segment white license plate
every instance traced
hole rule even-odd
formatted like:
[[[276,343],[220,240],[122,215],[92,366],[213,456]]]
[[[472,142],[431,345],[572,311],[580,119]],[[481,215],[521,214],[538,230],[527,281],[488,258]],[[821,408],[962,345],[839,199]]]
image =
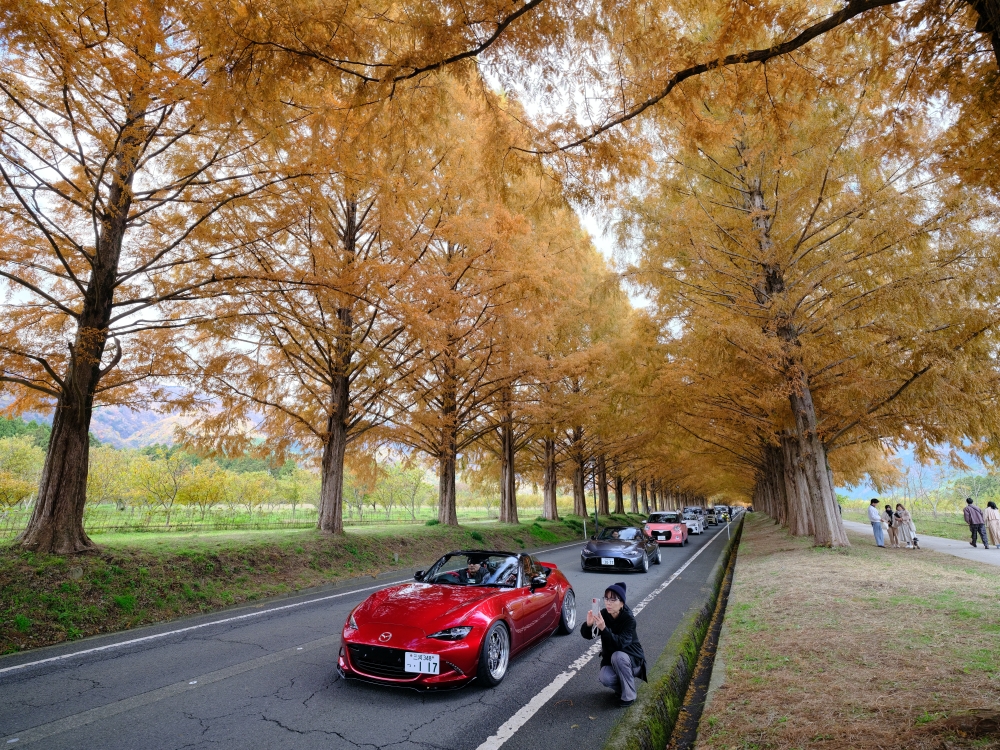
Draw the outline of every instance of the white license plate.
[[[440,666],[440,659],[439,655],[410,652],[405,652],[404,669],[407,672],[416,673],[439,674]]]
[[[666,535],[661,533],[662,534],[657,534],[657,538],[662,540],[666,540]]]
[[[614,558],[601,558],[601,565],[604,566],[614,566]]]

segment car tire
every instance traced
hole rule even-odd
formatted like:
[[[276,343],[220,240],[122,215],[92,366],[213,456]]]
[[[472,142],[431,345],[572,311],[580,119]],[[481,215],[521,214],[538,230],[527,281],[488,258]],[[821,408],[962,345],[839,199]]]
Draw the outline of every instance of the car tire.
[[[650,568],[649,558],[647,554],[643,553],[642,559],[641,572],[644,573],[648,573]]]
[[[556,632],[562,635],[570,634],[575,629],[576,615],[576,604],[574,591],[570,588],[564,596],[562,607],[560,613],[559,623]]]
[[[654,559],[654,564],[658,565],[661,564],[661,552],[659,547],[658,546],[656,553],[656,555]]]
[[[494,687],[500,684],[505,676],[509,665],[510,655],[510,635],[504,623],[496,621],[488,630],[481,643],[478,671],[478,678],[489,687]]]

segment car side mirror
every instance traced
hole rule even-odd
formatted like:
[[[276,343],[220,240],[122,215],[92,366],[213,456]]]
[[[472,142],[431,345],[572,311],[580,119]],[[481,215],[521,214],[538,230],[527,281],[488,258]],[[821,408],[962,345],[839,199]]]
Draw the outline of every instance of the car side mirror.
[[[423,581],[425,575],[425,571],[424,570],[420,570],[414,573],[414,580],[418,581]]]
[[[589,537],[591,541],[596,539],[596,535],[592,535]]]
[[[547,581],[546,577],[542,576],[534,576],[531,580],[531,590],[534,591],[535,589],[544,587],[547,585]]]

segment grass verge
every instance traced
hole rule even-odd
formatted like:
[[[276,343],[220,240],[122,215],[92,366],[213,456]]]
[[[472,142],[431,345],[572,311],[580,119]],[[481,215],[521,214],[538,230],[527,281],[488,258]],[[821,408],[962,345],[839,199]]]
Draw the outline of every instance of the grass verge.
[[[981,720],[1000,704],[1000,568],[928,551],[880,550],[864,535],[851,534],[852,549],[836,550],[812,547],[810,539],[792,537],[760,514],[747,518],[718,656],[726,665],[725,679],[703,715],[697,747],[703,750],[758,750],[786,748],[907,748],[915,750],[957,748],[1000,748],[1000,735],[990,733],[991,722]]]
[[[724,575],[730,558],[740,539],[741,531],[737,526],[726,548],[707,578],[703,597],[692,605],[674,632],[664,649],[653,664],[647,664],[648,683],[639,685],[636,702],[624,715],[612,731],[605,745],[605,750],[660,750],[666,746],[682,709],[684,699],[715,609]]]
[[[98,554],[66,557],[33,554],[11,546],[0,547],[0,655],[106,632],[113,632],[353,578],[426,565],[447,551],[464,548],[517,550],[582,539],[582,520],[571,516],[559,522],[534,521],[518,525],[416,526],[369,529],[339,537],[324,536],[313,530],[274,532],[223,532],[214,534],[106,535],[94,539],[103,546]]]

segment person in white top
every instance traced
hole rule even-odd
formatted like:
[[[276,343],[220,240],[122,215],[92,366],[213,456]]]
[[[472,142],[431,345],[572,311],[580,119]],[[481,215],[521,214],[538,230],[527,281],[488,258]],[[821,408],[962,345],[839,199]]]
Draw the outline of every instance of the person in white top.
[[[869,519],[872,525],[876,543],[878,547],[884,547],[884,538],[880,512],[878,507],[879,501],[877,498],[873,498],[868,509],[868,513]]]

